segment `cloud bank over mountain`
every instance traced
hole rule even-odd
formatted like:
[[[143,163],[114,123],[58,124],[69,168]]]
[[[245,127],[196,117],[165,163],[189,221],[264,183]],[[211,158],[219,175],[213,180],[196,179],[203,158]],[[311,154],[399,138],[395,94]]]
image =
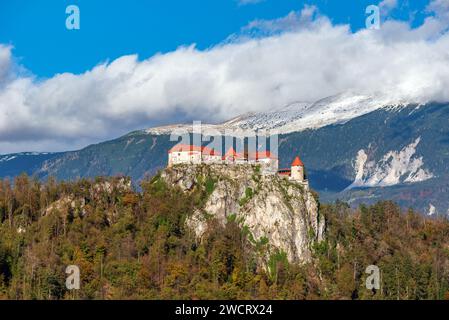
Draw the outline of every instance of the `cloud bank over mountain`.
[[[102,63],[82,74],[61,73],[47,79],[40,79],[23,70],[14,60],[12,46],[0,45],[0,153],[29,150],[51,151],[76,148],[138,128],[193,119],[218,122],[249,111],[266,111],[296,101],[313,101],[349,90],[361,94],[387,96],[392,100],[416,102],[449,101],[449,34],[449,0],[434,0],[427,6],[428,16],[420,27],[412,28],[408,22],[388,20],[382,24],[380,30],[360,30],[353,33],[348,25],[334,25],[314,7],[307,6],[300,12],[292,12],[286,17],[270,21],[253,21],[238,34],[224,42],[206,50],[198,50],[194,44],[179,48],[175,51],[141,60],[137,55],[124,56],[111,62]]]

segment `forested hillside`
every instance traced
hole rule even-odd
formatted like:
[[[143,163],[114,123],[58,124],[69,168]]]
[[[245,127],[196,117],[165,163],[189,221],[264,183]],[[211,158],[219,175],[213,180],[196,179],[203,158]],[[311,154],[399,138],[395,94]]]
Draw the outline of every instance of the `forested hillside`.
[[[449,299],[449,223],[445,220],[425,218],[411,211],[403,212],[393,203],[385,202],[353,211],[346,204],[322,205],[319,211],[327,220],[326,241],[314,245],[312,262],[301,265],[289,264],[283,252],[272,255],[267,265],[261,265],[258,258],[265,251],[265,243],[252,241],[237,220],[230,218],[224,227],[211,218],[204,239],[199,243],[184,223],[187,216],[204,202],[208,190],[186,194],[176,187],[167,185],[159,176],[143,182],[141,192],[135,192],[125,178],[100,178],[69,183],[50,181],[42,183],[22,175],[12,183],[6,180],[0,183],[0,297],[6,299],[270,299]],[[65,286],[65,267],[72,264],[79,265],[81,272],[81,290],[68,291]],[[375,292],[365,289],[365,267],[375,264],[381,269],[381,289]]]

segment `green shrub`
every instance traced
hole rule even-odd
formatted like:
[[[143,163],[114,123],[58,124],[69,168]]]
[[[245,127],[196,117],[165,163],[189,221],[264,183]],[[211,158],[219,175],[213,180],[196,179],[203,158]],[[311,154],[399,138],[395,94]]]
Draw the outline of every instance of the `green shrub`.
[[[241,200],[240,198],[239,205],[242,207],[248,203],[250,201],[254,194],[253,191],[253,189],[249,187],[247,187],[245,191],[245,195]]]

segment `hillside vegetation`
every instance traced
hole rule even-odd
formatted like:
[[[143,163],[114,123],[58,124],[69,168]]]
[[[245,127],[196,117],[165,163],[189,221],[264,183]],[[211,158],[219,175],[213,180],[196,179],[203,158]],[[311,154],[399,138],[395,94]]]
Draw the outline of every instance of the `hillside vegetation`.
[[[321,207],[320,212],[327,220],[326,240],[313,246],[313,259],[309,263],[298,265],[288,263],[284,252],[272,254],[267,266],[260,265],[258,257],[266,250],[264,241],[253,244],[237,219],[230,218],[224,225],[210,219],[203,241],[199,243],[185,224],[186,218],[207,198],[207,189],[187,194],[177,187],[170,186],[158,177],[142,182],[142,192],[133,191],[125,178],[100,178],[69,183],[50,181],[42,183],[22,175],[12,183],[6,180],[0,183],[0,297],[4,299],[438,299],[449,298],[449,223],[445,220],[427,219],[411,211],[403,212],[393,203],[385,202],[353,211],[344,203]],[[381,289],[375,292],[365,289],[365,267],[374,264],[382,271]],[[69,291],[65,288],[65,267],[72,264],[79,265],[81,272],[81,290]]]

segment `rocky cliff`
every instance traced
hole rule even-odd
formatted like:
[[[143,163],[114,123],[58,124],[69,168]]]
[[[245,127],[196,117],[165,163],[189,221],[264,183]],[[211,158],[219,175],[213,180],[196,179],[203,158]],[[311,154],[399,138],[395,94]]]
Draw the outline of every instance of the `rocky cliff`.
[[[213,217],[223,224],[232,219],[239,222],[243,229],[248,232],[251,240],[254,244],[263,243],[267,245],[270,252],[274,253],[278,250],[285,253],[287,258],[291,262],[305,262],[311,260],[311,245],[322,240],[324,236],[325,223],[324,218],[319,216],[317,200],[307,186],[290,181],[275,175],[269,176],[262,175],[259,166],[237,165],[230,166],[217,164],[219,165],[178,165],[164,170],[160,177],[172,185],[177,185],[186,192],[195,192],[200,191],[205,195],[201,205],[188,219],[187,223],[194,231],[199,240],[206,230],[208,222]]]

